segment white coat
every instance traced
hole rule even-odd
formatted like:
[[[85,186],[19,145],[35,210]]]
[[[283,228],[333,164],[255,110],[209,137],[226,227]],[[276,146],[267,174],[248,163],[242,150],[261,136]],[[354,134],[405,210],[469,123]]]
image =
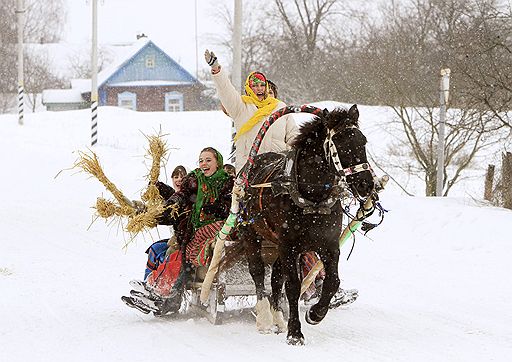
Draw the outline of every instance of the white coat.
[[[218,97],[229,115],[234,121],[235,128],[237,132],[251,117],[258,110],[254,104],[244,103],[239,92],[234,88],[227,75],[221,68],[219,72],[212,75],[217,91]],[[290,113],[277,119],[271,126],[263,138],[258,154],[269,152],[281,152],[289,149],[292,142],[298,133],[298,126]],[[235,167],[237,172],[241,169],[246,162],[251,148],[255,138],[260,129],[266,117],[262,117],[262,119],[249,131],[240,136],[235,145],[236,149],[235,158]],[[274,110],[275,111],[286,106],[284,102],[279,102]]]

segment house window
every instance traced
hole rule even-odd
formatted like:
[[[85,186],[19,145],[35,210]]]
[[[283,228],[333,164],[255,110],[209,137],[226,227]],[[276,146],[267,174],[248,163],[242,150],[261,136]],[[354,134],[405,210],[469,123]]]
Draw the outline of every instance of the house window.
[[[178,92],[170,92],[165,94],[165,111],[170,112],[176,112],[183,111],[183,94]]]
[[[136,94],[134,93],[125,91],[119,94],[118,95],[118,107],[124,108],[126,109],[135,110],[137,109],[136,104]]]
[[[148,54],[150,55],[146,55],[145,60],[145,64],[146,68],[154,68],[155,66],[155,55],[153,54]]]

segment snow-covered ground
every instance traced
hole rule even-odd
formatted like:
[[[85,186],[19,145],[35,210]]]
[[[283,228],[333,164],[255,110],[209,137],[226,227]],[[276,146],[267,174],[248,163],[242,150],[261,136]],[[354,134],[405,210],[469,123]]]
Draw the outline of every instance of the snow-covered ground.
[[[129,291],[129,279],[142,278],[146,255],[144,251],[152,241],[168,235],[167,228],[139,238],[124,249],[127,238],[120,225],[98,220],[91,225],[96,196],[110,197],[99,182],[73,170],[68,170],[77,158],[76,150],[86,151],[90,140],[90,111],[45,112],[26,115],[25,125],[19,126],[15,115],[0,115],[0,155],[2,171],[0,183],[0,361],[146,361],[157,358],[165,360],[258,361],[508,361],[512,352],[512,284],[507,279],[510,272],[512,211],[491,207],[463,192],[447,198],[406,197],[391,184],[381,196],[383,206],[389,210],[383,224],[366,236],[358,235],[354,251],[347,262],[350,244],[344,245],[340,267],[345,287],[359,289],[360,298],[347,308],[330,311],[324,321],[316,326],[308,325],[301,316],[306,345],[301,347],[287,346],[284,335],[259,335],[251,320],[234,318],[219,326],[211,325],[206,319],[187,317],[171,320],[141,314],[123,304],[119,297]],[[99,108],[99,144],[94,148],[108,177],[131,199],[139,199],[150,164],[144,157],[147,141],[145,136],[163,132],[171,149],[167,171],[181,163],[192,169],[201,148],[214,145],[227,157],[229,151],[230,122],[221,112],[139,113],[112,108]],[[381,146],[383,133],[378,126],[384,112],[370,107],[360,107],[361,119],[372,151]]]

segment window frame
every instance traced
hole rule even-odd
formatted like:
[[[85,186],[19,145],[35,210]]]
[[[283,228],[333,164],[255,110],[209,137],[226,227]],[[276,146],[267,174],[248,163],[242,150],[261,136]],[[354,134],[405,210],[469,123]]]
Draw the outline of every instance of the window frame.
[[[183,93],[177,92],[178,91],[173,91],[171,92],[166,92],[165,95],[165,101],[164,108],[165,112],[179,112],[183,111]],[[169,101],[171,101],[172,100],[178,100],[177,104],[179,109],[175,111],[175,107],[171,110],[169,106]]]
[[[148,68],[152,69],[155,68],[156,64],[156,58],[155,54],[147,54],[145,57],[145,67]]]
[[[117,99],[118,97],[118,107],[135,111],[137,110],[137,94],[132,92],[126,91],[123,92],[118,94]],[[125,101],[129,101],[133,104],[131,108],[121,105],[123,104],[121,103]]]

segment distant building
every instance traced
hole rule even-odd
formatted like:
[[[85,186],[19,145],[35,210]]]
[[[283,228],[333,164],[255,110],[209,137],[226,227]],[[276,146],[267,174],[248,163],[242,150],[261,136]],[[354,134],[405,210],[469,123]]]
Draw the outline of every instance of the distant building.
[[[202,110],[201,99],[201,93],[206,87],[151,41],[142,36],[132,48],[127,55],[105,69],[98,74],[98,86],[99,106],[116,106],[138,111],[185,111]],[[43,91],[43,103],[49,111],[89,108],[90,100],[91,79],[86,80],[72,80],[72,89],[51,89]]]

